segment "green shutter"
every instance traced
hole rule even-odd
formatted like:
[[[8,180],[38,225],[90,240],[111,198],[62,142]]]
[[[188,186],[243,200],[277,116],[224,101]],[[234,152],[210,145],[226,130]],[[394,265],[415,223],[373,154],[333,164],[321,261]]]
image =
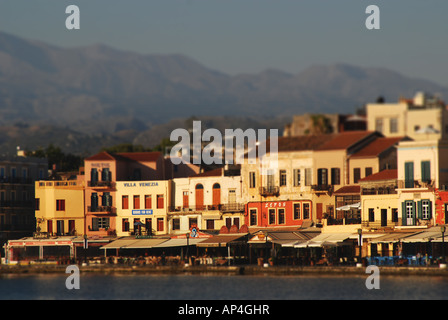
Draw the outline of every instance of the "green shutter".
[[[404,202],[406,201],[402,202],[402,225],[405,226],[407,225],[406,222],[407,221],[406,216],[406,202]]]
[[[421,179],[423,182],[427,182],[430,181],[430,162],[428,161],[422,161],[421,164]]]
[[[432,201],[429,201],[429,208],[428,215],[428,219],[431,219],[432,217]]]
[[[414,186],[414,166],[413,162],[406,162],[405,165],[405,188],[413,188]]]
[[[422,219],[423,215],[422,201],[420,201],[422,200],[418,201],[418,219]]]
[[[412,225],[415,225],[416,211],[416,204],[413,200],[412,202]]]

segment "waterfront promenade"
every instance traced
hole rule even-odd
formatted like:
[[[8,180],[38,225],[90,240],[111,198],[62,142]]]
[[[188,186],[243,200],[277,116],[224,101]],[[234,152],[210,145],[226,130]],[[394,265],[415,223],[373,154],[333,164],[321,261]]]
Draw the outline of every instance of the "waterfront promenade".
[[[244,266],[139,266],[93,264],[78,266],[81,273],[87,273],[110,274],[114,273],[157,274],[183,274],[206,275],[210,274],[221,275],[241,275],[254,276],[258,275],[281,276],[324,275],[351,275],[366,275],[366,267],[346,266],[271,266],[267,267],[250,265]],[[448,277],[448,269],[442,269],[437,266],[426,267],[418,266],[378,266],[381,275],[394,276],[392,275],[403,276],[409,275],[428,276],[437,276]],[[68,265],[53,265],[36,264],[32,265],[0,265],[0,275],[13,274],[65,273],[66,269]]]

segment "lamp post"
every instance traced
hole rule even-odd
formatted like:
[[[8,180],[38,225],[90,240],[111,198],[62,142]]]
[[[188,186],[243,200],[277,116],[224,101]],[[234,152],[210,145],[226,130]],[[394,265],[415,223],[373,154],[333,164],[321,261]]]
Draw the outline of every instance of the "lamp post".
[[[446,268],[445,257],[445,251],[444,238],[444,234],[446,230],[446,226],[444,225],[441,226],[442,240],[442,260],[440,264],[440,268]]]
[[[362,230],[360,227],[358,230],[358,238],[359,254],[359,260],[357,264],[355,265],[358,267],[362,267],[362,235]]]

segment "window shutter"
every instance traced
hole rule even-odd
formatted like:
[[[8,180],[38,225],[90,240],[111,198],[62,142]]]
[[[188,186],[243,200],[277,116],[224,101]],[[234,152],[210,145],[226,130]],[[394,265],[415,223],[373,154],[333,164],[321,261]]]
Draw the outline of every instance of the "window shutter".
[[[416,205],[415,201],[412,201],[412,225],[415,225],[416,209]]]
[[[417,202],[418,204],[418,219],[422,219],[423,215],[423,211],[422,202],[421,200]]]
[[[432,217],[432,201],[429,201],[428,214],[428,219],[430,220]]]
[[[94,231],[98,231],[99,227],[98,229],[98,218],[92,218],[92,228]]]
[[[406,222],[407,221],[406,216],[406,202],[402,202],[402,225],[405,226],[407,225]]]

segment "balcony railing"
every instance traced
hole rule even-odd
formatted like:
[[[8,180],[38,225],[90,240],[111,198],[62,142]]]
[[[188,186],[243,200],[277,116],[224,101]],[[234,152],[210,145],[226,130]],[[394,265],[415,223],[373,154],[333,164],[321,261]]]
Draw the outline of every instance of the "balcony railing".
[[[333,187],[332,185],[326,184],[321,184],[319,185],[311,185],[311,189],[315,192],[327,192],[332,191]]]
[[[398,180],[398,187],[399,189],[412,188],[433,188],[434,186],[434,181],[432,180],[425,181],[419,180]]]
[[[117,211],[115,207],[109,206],[88,206],[87,210],[89,213],[106,214],[116,214]]]
[[[361,192],[362,195],[380,195],[393,194],[397,194],[397,186],[392,187],[391,185],[390,187],[386,187],[368,188],[363,188]]]
[[[229,204],[206,205],[198,206],[171,206],[168,208],[169,212],[198,212],[211,211],[234,212],[244,212],[245,207],[244,204],[240,203],[231,203]]]
[[[272,196],[278,196],[279,194],[280,188],[277,186],[268,186],[266,187],[260,187],[259,190],[260,195],[265,196],[263,197]]]
[[[88,187],[101,188],[114,188],[116,184],[115,182],[111,181],[88,181]]]

